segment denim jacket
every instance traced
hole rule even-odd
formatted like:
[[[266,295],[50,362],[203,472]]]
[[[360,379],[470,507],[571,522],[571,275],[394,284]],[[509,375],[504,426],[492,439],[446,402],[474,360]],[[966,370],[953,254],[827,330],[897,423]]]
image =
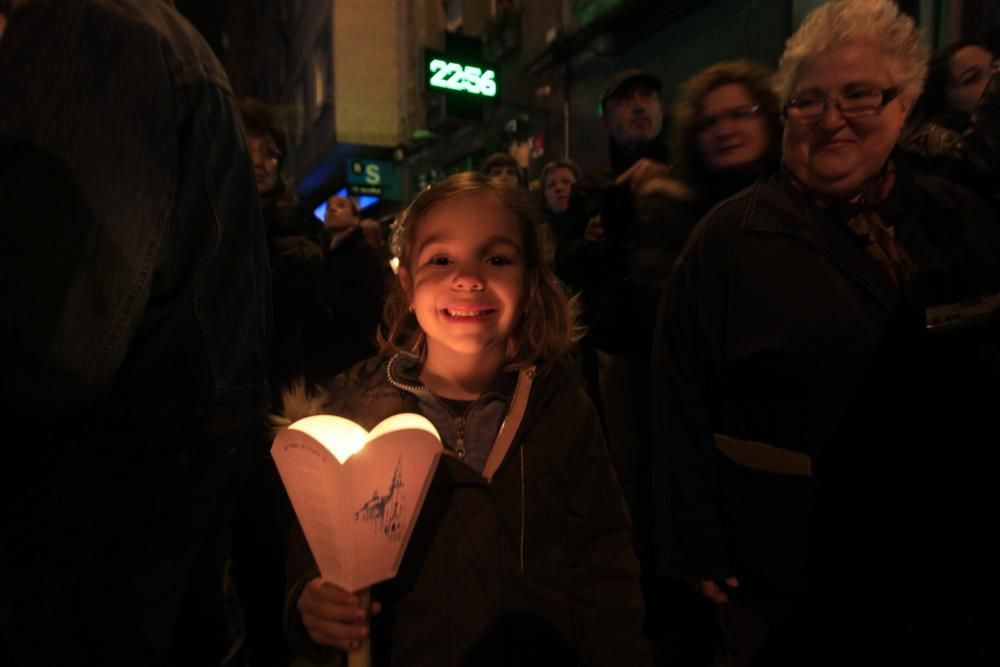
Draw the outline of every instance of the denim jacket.
[[[237,429],[259,414],[266,400],[265,355],[270,328],[270,290],[266,242],[241,122],[225,72],[201,37],[163,3],[128,0],[34,0],[12,14],[0,48],[0,137],[6,157],[0,173],[0,207],[4,216],[4,315],[11,323],[4,328],[4,402],[22,416],[56,403],[65,414],[95,412],[112,417],[177,416],[203,420],[219,430]]]

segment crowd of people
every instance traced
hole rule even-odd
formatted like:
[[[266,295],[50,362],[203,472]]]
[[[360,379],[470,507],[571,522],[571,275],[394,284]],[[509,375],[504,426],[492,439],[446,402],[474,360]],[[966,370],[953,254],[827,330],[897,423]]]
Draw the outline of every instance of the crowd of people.
[[[351,197],[330,196],[321,222],[300,205],[281,168],[290,147],[278,112],[253,98],[237,102],[211,49],[167,3],[111,0],[58,3],[9,0],[0,3],[0,135],[6,156],[0,201],[6,219],[4,407],[32,431],[4,466],[0,568],[0,664],[334,665],[369,639],[375,665],[710,665],[997,664],[994,563],[998,562],[994,474],[1000,389],[1000,70],[986,43],[962,40],[932,55],[913,21],[891,0],[831,0],[810,13],[787,41],[776,71],[746,60],[720,62],[689,76],[666,111],[663,80],[645,69],[625,68],[607,79],[598,104],[608,148],[604,167],[587,174],[571,159],[552,160],[531,183],[518,159],[501,152],[420,192],[389,229],[362,214]],[[269,454],[273,431],[311,414],[340,414],[368,428],[399,412],[419,412],[435,425],[445,449],[397,577],[372,588],[372,604],[322,578]]]

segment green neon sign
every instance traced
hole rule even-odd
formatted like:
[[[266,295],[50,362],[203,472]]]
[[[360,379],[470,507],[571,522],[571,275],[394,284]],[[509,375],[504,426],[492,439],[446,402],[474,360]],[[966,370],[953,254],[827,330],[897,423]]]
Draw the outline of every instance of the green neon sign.
[[[432,58],[428,64],[428,86],[447,91],[462,92],[485,97],[495,97],[497,93],[496,72],[491,69],[485,69],[469,65],[464,65],[439,58]]]

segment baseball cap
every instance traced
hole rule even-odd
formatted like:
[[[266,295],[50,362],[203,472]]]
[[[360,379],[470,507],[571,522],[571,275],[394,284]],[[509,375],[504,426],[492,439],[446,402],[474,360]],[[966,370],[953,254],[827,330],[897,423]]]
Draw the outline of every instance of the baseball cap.
[[[645,83],[655,90],[659,93],[662,88],[662,83],[659,78],[639,68],[628,68],[619,71],[610,77],[606,83],[600,101],[599,110],[600,115],[604,113],[605,104],[608,99],[615,96],[625,86],[630,83],[638,81]]]

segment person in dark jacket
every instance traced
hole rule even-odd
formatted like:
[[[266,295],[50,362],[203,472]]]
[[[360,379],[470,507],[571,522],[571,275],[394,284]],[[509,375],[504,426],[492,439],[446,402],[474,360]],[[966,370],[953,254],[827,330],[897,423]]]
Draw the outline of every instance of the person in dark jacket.
[[[320,226],[306,222],[293,190],[288,187],[280,171],[287,149],[287,138],[276,110],[253,98],[244,98],[239,105],[254,171],[268,245],[272,283],[274,334],[269,373],[273,404],[292,380],[303,376],[307,362],[314,354],[309,349],[316,348],[322,319],[323,257],[317,239]],[[246,642],[242,655],[249,665],[286,665],[292,656],[281,626],[284,590],[283,566],[286,555],[291,509],[264,438],[257,438],[234,515],[231,570],[246,624]]]
[[[471,173],[455,175],[418,196],[401,221],[400,283],[387,310],[392,313],[383,339],[384,356],[361,363],[313,400],[287,400],[285,421],[321,411],[346,416],[369,428],[390,415],[406,411],[422,413],[435,425],[446,448],[397,577],[372,589],[381,609],[370,627],[375,663],[396,665],[649,664],[648,646],[641,635],[642,604],[627,512],[606,452],[596,413],[563,360],[572,343],[576,319],[562,289],[541,260],[536,234],[535,207],[522,194]],[[333,648],[350,651],[369,632],[369,619],[355,597],[322,579],[300,535],[289,558],[288,627],[300,650],[319,659]]]
[[[346,370],[353,364],[370,356],[377,350],[375,340],[386,292],[385,274],[382,256],[366,241],[361,226],[356,203],[348,197],[334,196],[327,201],[322,239],[324,258],[324,316],[319,345],[312,351],[313,355],[305,375],[308,382],[321,381]]]
[[[718,649],[736,664],[848,664],[868,660],[915,664],[964,663],[960,647],[983,648],[971,619],[982,618],[979,591],[944,573],[974,571],[983,543],[965,530],[960,472],[996,458],[967,438],[972,431],[986,437],[983,382],[934,381],[928,369],[979,367],[939,351],[944,339],[930,339],[924,309],[1000,290],[1000,229],[981,200],[950,182],[914,172],[891,151],[924,79],[926,48],[912,22],[890,1],[842,0],[815,9],[788,42],[775,84],[785,105],[784,169],[716,207],[699,225],[674,269],[659,315],[654,381],[658,420],[655,472],[662,572],[689,581],[718,605],[727,643]],[[922,377],[919,387],[903,392],[897,379]],[[925,409],[937,401],[940,414]]]
[[[588,175],[577,187],[583,204],[593,207],[582,237],[562,243],[556,260],[560,271],[580,291],[587,333],[580,345],[583,363],[593,365],[591,395],[598,404],[611,456],[633,517],[636,548],[643,566],[644,586],[649,611],[647,634],[657,645],[669,639],[662,629],[670,625],[659,610],[672,597],[653,578],[653,541],[650,467],[649,362],[656,309],[669,269],[697,219],[685,204],[691,197],[690,189],[670,175],[659,77],[639,69],[627,68],[608,78],[600,100],[601,121],[608,135],[609,161],[598,173]],[[668,660],[660,646],[656,646],[662,662]]]
[[[6,421],[31,435],[6,445],[0,494],[0,665],[109,665],[224,664],[239,646],[240,628],[228,611],[226,566],[230,518],[241,459],[259,433],[268,404],[267,359],[270,344],[271,300],[266,242],[245,138],[226,73],[200,34],[167,3],[120,0],[20,1],[0,3],[7,22],[0,43],[0,206],[3,218],[2,300],[3,404]]]
[[[245,98],[241,103],[241,112],[253,165],[267,236],[273,288],[275,329],[271,379],[272,390],[277,400],[290,381],[303,375],[307,361],[314,356],[322,320],[323,298],[323,254],[319,244],[321,228],[299,205],[295,194],[282,177],[281,168],[287,149],[287,139],[276,110],[252,98]]]

